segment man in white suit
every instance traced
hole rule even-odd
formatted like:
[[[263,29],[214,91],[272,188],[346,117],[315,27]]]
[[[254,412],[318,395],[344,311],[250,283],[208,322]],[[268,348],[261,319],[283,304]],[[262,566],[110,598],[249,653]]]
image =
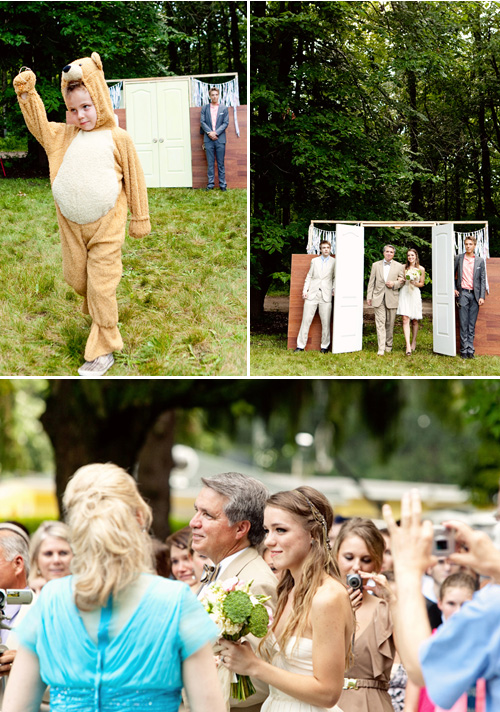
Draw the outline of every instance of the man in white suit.
[[[315,314],[318,309],[322,327],[321,346],[320,353],[327,353],[330,345],[330,328],[332,309],[332,298],[334,291],[335,267],[335,259],[330,254],[332,245],[324,239],[320,244],[320,256],[312,259],[308,273],[305,280],[303,291],[304,305],[302,321],[297,340],[296,352],[304,351],[307,341],[309,330]]]
[[[394,326],[399,297],[399,290],[404,283],[404,265],[394,260],[395,248],[391,245],[385,245],[383,253],[384,259],[373,263],[369,280],[367,295],[367,304],[374,307],[378,346],[378,355],[382,356],[387,352],[392,352]]]
[[[239,473],[224,473],[214,477],[202,478],[203,487],[195,500],[195,514],[190,522],[193,550],[208,557],[214,565],[204,578],[197,597],[202,598],[208,584],[215,580],[225,580],[235,577],[246,584],[252,581],[251,591],[256,594],[263,594],[271,598],[266,604],[274,610],[277,597],[276,589],[278,580],[256,548],[264,539],[263,517],[264,509],[269,494],[263,483]],[[252,680],[257,692],[245,701],[230,700],[230,710],[243,709],[247,712],[258,712],[268,693],[268,687],[257,680]],[[258,640],[249,636],[250,642],[258,644]]]

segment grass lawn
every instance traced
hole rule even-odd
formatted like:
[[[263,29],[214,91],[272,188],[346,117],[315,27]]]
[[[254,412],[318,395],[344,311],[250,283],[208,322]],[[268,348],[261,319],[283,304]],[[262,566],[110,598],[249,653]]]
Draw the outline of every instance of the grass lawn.
[[[286,376],[385,377],[401,376],[406,377],[432,376],[447,377],[466,376],[498,376],[500,372],[500,356],[478,356],[473,360],[464,360],[459,357],[454,358],[435,354],[432,350],[432,321],[424,316],[417,339],[417,349],[410,358],[405,355],[405,345],[401,318],[397,317],[394,332],[394,347],[392,353],[386,354],[382,357],[377,355],[377,341],[374,321],[363,324],[363,350],[359,352],[340,354],[322,354],[316,351],[297,353],[287,349],[287,333],[271,334],[255,333],[251,335],[250,346],[250,373],[254,376]]]
[[[137,241],[127,236],[123,247],[123,276],[118,288],[119,326],[124,342],[124,352],[115,355],[115,363],[108,376],[187,376],[246,375],[246,226],[247,202],[245,190],[215,191],[158,188],[148,190],[153,233]],[[55,209],[48,179],[2,179],[0,193],[0,375],[75,376],[81,364],[91,321],[80,312],[82,299],[63,281],[60,243]]]

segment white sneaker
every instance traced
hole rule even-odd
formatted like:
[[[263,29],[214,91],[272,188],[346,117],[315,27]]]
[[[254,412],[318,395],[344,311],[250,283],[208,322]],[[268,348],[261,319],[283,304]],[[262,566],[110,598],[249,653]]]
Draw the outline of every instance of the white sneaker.
[[[90,362],[85,361],[83,365],[78,370],[79,375],[83,377],[100,377],[104,375],[114,363],[113,353],[111,353],[98,357]]]

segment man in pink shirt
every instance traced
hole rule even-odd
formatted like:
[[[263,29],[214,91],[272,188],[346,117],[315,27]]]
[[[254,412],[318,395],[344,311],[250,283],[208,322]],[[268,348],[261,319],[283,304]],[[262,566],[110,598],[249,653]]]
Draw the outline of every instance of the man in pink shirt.
[[[211,190],[214,188],[215,171],[215,160],[217,160],[219,186],[222,191],[227,191],[224,162],[226,142],[226,136],[225,132],[229,122],[229,115],[227,107],[219,104],[219,90],[213,86],[209,93],[211,103],[203,106],[201,112],[201,127],[200,131],[204,136],[204,145],[208,166],[208,184],[206,190]]]
[[[484,259],[475,255],[476,240],[472,237],[467,237],[464,243],[466,252],[455,257],[455,294],[459,311],[460,335],[460,358],[474,358],[474,346],[475,326],[480,306],[484,305],[486,280]]]

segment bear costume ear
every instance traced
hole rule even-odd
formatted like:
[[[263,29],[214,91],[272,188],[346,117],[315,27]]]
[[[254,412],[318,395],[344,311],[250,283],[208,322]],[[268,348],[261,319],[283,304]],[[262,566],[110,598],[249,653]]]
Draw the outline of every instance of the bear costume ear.
[[[102,62],[100,56],[96,51],[91,54],[91,58],[100,70],[104,69],[103,68]]]

